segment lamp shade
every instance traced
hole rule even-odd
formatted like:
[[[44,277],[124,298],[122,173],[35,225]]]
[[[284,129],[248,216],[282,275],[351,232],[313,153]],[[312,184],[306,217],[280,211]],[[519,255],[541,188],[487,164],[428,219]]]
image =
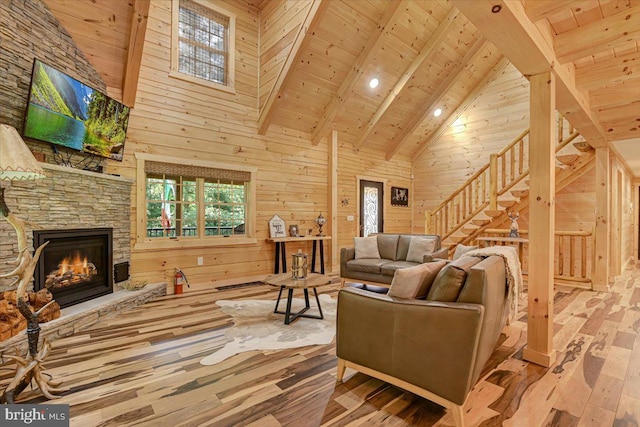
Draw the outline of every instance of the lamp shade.
[[[0,180],[25,180],[45,178],[45,173],[15,128],[5,124],[0,124]]]

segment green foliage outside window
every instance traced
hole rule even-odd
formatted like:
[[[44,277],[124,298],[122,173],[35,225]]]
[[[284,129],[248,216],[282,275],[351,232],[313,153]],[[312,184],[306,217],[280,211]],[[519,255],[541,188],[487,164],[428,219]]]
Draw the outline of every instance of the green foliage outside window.
[[[246,193],[245,184],[197,178],[158,176],[149,175],[146,182],[147,230],[147,237],[154,237],[199,236],[198,227],[198,196],[201,191],[204,202],[203,210],[205,229],[204,236],[237,235],[244,235],[246,218]]]

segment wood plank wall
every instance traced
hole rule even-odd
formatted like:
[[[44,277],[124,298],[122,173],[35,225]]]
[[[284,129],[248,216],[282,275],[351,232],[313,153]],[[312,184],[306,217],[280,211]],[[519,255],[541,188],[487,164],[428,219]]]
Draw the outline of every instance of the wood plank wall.
[[[174,267],[181,267],[192,282],[217,282],[269,274],[273,270],[274,248],[264,240],[268,237],[268,220],[277,213],[289,224],[299,224],[301,230],[306,230],[321,210],[326,213],[327,199],[327,148],[324,143],[314,147],[306,135],[273,126],[265,137],[257,134],[258,64],[258,11],[234,1],[223,2],[223,7],[237,15],[236,40],[236,93],[232,94],[208,88],[170,77],[171,2],[152,1],[135,108],[130,118],[124,162],[112,171],[135,179],[134,151],[183,158],[257,167],[257,245],[236,247],[213,247],[159,251],[132,251],[132,275],[137,280],[159,281],[172,276]],[[135,208],[132,217],[132,236],[136,233]],[[204,258],[204,266],[196,266],[199,255]],[[297,248],[288,248],[290,253]]]
[[[567,231],[591,231],[595,224],[595,168],[594,168],[563,189],[556,193],[556,229]]]
[[[339,240],[338,244],[339,248],[353,246],[353,237],[359,236],[358,178],[385,182],[384,193],[384,231],[390,233],[411,233],[414,225],[412,214],[414,204],[412,195],[411,162],[409,158],[401,156],[396,156],[390,161],[385,161],[385,152],[366,148],[358,152],[354,151],[352,143],[343,141],[339,143],[338,162],[338,207],[337,211]],[[391,206],[391,186],[409,188],[409,207]],[[416,224],[420,227],[423,221],[419,218]],[[346,220],[349,215],[354,217],[353,221]],[[418,230],[419,234],[424,231]]]
[[[635,223],[634,218],[633,206],[634,196],[634,187],[632,181],[632,177],[625,168],[623,164],[618,159],[614,158],[612,170],[618,170],[622,180],[619,187],[622,192],[620,196],[620,205],[618,209],[620,210],[620,234],[619,243],[620,265],[621,269],[614,274],[621,274],[623,269],[631,260],[635,258],[633,251],[634,246],[633,241],[634,234],[633,229]],[[612,245],[616,243],[612,241]]]
[[[171,11],[169,2],[152,0],[135,107],[130,118],[125,156],[122,164],[112,164],[109,172],[136,179],[134,152],[139,152],[257,167],[257,245],[236,247],[208,247],[204,248],[132,252],[132,279],[158,281],[171,279],[176,265],[184,270],[191,282],[222,284],[264,277],[273,271],[274,247],[265,241],[268,236],[268,220],[277,213],[289,224],[297,224],[305,235],[310,227],[316,232],[313,221],[321,211],[327,218],[327,191],[328,149],[327,140],[313,147],[309,135],[272,125],[265,136],[257,135],[259,72],[258,42],[259,16],[256,10],[233,1],[224,2],[224,7],[237,15],[237,51],[243,53],[236,58],[236,94],[231,94],[202,87],[169,76],[170,63]],[[339,207],[339,246],[351,246],[355,222],[347,222],[347,215],[357,216],[355,176],[365,175],[371,178],[386,179],[388,186],[410,187],[411,161],[407,158],[385,162],[383,151],[365,150],[355,153],[351,142],[342,142],[339,151],[339,200],[349,198],[349,204]],[[385,189],[386,230],[410,232],[411,228],[411,208],[390,207],[390,190]],[[288,255],[300,248],[310,253],[310,246],[287,244]],[[135,197],[133,193],[132,235],[136,235]],[[327,244],[325,256],[326,263],[332,258]],[[204,266],[197,266],[198,256],[204,257]]]
[[[273,0],[266,3],[260,14],[260,70],[259,93],[259,108],[262,109],[272,89],[285,61],[301,25],[312,3],[295,0]]]
[[[423,220],[425,211],[434,208],[462,184],[481,167],[489,162],[489,156],[503,148],[529,126],[529,83],[513,65],[509,65],[482,93],[461,117],[459,125],[451,127],[439,140],[435,141],[414,161],[415,215]]]
[[[69,2],[57,0],[44,0],[45,4],[54,14],[65,29],[72,34],[83,34],[83,37],[75,37],[74,41],[91,64],[97,69],[102,70],[101,76],[107,86],[107,95],[121,101],[123,74],[127,58],[127,52],[133,8],[132,2],[128,0],[113,0],[105,1],[83,0],[73,0],[73,17],[69,12]],[[79,10],[84,19],[76,18]]]

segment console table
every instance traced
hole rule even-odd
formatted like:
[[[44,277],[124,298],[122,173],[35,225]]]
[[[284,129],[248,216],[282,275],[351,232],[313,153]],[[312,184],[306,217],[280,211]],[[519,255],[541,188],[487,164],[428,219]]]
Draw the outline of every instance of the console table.
[[[332,236],[305,236],[303,237],[282,237],[265,239],[269,242],[275,243],[275,259],[274,274],[280,273],[280,259],[282,262],[282,271],[283,273],[287,272],[286,261],[286,253],[285,242],[302,242],[313,241],[312,252],[311,267],[310,272],[316,272],[316,251],[318,241],[319,243],[320,273],[325,274],[324,257],[324,246],[323,244],[324,240],[330,240]]]

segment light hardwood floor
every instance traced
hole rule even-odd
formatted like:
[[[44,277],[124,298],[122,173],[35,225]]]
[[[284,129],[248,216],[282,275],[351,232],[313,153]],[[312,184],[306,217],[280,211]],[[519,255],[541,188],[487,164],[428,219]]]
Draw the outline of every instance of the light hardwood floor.
[[[71,404],[71,426],[281,426],[342,426],[346,425],[431,426],[452,425],[452,418],[439,406],[364,375],[348,370],[345,384],[335,382],[336,361],[334,344],[287,350],[245,353],[213,366],[201,366],[199,361],[223,345],[223,333],[232,320],[214,305],[217,299],[252,298],[276,299],[277,292],[273,287],[259,285],[229,290],[197,289],[180,296],[166,296],[129,311],[74,336],[56,341],[46,364],[48,371],[71,390],[55,403]],[[472,392],[465,406],[466,420],[471,426],[638,426],[640,418],[640,271],[634,268],[623,275],[610,293],[599,293],[563,287],[557,287],[555,299],[555,348],[559,350],[556,365],[547,369],[521,361],[521,353],[526,340],[524,311],[517,323],[506,328],[481,380]],[[36,393],[24,392],[22,401],[32,403],[46,401]],[[329,285],[318,290],[336,296],[339,285]],[[12,372],[2,371],[0,386],[6,383]]]

